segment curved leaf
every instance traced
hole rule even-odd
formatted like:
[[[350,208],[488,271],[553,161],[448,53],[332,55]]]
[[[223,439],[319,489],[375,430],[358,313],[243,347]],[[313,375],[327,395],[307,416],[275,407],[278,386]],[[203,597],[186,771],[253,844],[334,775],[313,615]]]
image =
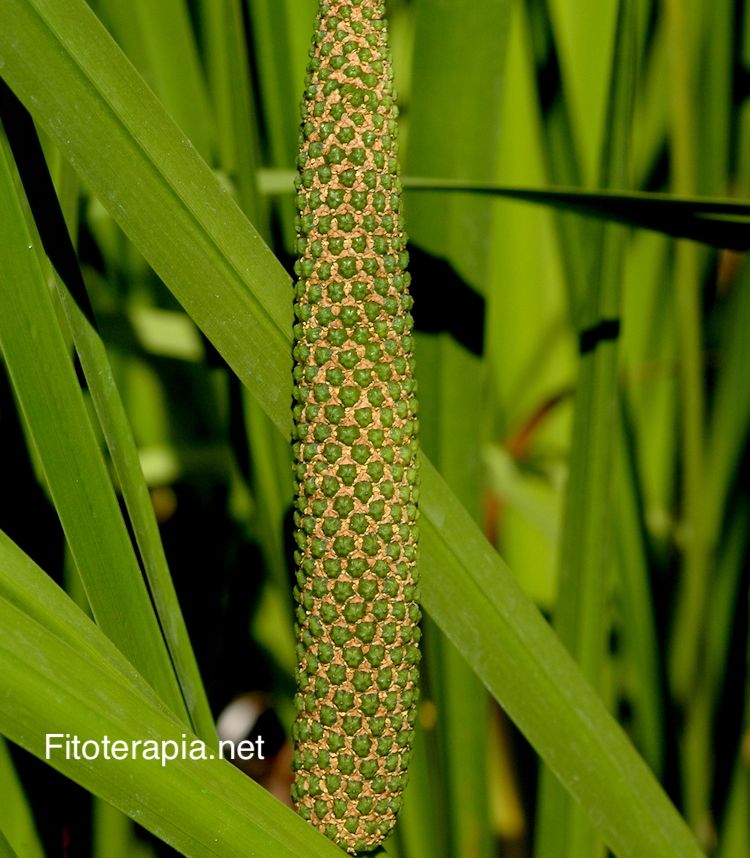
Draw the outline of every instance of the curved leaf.
[[[750,203],[708,198],[674,197],[670,195],[634,192],[598,191],[559,188],[543,189],[519,188],[447,181],[438,179],[406,178],[403,186],[413,191],[482,194],[547,206],[555,209],[574,212],[590,217],[654,231],[677,238],[690,239],[717,247],[742,251],[750,249]]]
[[[137,740],[192,742],[194,738],[145,686],[102,633],[10,540],[3,536],[0,540],[0,626],[4,630],[0,640],[0,732],[41,759],[46,759],[46,734],[69,734],[84,740],[123,740],[130,746]],[[312,854],[327,858],[343,855],[338,848],[228,762],[217,759],[175,759],[167,763],[135,757],[117,760],[66,759],[62,751],[51,753],[47,763],[113,805],[188,856],[219,856],[225,858],[274,855],[278,858],[308,858]],[[44,599],[36,601],[31,614],[16,600],[8,600],[3,582],[18,575],[44,592]]]
[[[28,858],[44,858],[44,853],[38,838],[30,806],[14,766],[7,743],[0,737],[0,856],[7,854],[14,855],[13,846]],[[2,852],[5,847],[6,853]]]
[[[44,470],[46,481],[97,621],[176,712],[184,713],[184,706],[164,642],[107,470],[53,305],[15,185],[11,156],[4,135],[0,135],[0,244],[5,250],[0,274],[0,344],[17,399]],[[107,577],[95,573],[102,568],[107,569]]]
[[[402,186],[412,192],[483,195],[544,206],[557,210],[572,212],[596,219],[614,222],[640,229],[646,229],[677,238],[687,238],[717,247],[742,251],[750,249],[750,203],[721,198],[684,197],[658,193],[586,190],[560,187],[534,188],[434,178],[404,176]],[[292,193],[294,173],[288,170],[264,170],[260,172],[260,188],[269,194]]]
[[[49,275],[55,286],[120,486],[161,627],[193,728],[206,742],[216,739],[214,723],[167,563],[158,528],[153,505],[142,473],[135,442],[104,346],[91,320],[76,302],[76,298],[88,308],[86,288],[33,123],[23,107],[16,102],[13,106],[9,99],[2,101],[3,117],[7,127],[9,143],[16,158],[22,184],[35,192],[27,197],[33,219],[27,218],[27,227],[36,246],[40,239],[54,270]],[[114,587],[110,594],[112,601],[118,606],[118,595]],[[25,210],[25,200],[19,190],[18,205]],[[101,575],[101,569],[95,569],[91,574]],[[40,290],[46,290],[45,284],[39,284]]]

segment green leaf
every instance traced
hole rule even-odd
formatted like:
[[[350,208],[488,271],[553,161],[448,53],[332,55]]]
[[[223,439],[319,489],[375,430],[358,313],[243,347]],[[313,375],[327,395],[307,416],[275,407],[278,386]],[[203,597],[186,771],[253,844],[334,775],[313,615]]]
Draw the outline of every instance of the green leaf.
[[[702,513],[706,518],[705,531],[714,542],[720,536],[720,527],[726,507],[746,446],[747,431],[750,424],[750,387],[747,383],[747,331],[750,324],[750,265],[746,259],[735,283],[733,292],[727,299],[725,335],[723,341],[723,357],[717,380],[714,404],[708,433],[706,477],[706,493],[703,500]]]
[[[626,236],[622,227],[601,223],[590,251],[590,279],[581,311],[580,360],[574,406],[574,418],[559,564],[559,585],[552,626],[593,687],[602,694],[605,688],[608,578],[606,561],[612,524],[612,496],[611,465],[616,435],[617,370],[623,270]],[[603,187],[626,183],[629,177],[630,145],[637,62],[635,54],[636,39],[635,0],[619,0],[617,36],[612,57],[609,100],[600,182]],[[569,858],[599,855],[599,850],[593,828],[544,771],[538,805],[538,838],[535,845],[536,856],[545,856],[554,851]],[[609,325],[613,335],[586,347],[587,333],[602,330]]]
[[[55,281],[94,404],[117,475],[149,583],[149,587],[186,705],[195,731],[208,742],[216,738],[213,719],[164,553],[152,502],[145,482],[132,432],[101,339],[75,303],[66,286],[56,276]]]
[[[550,12],[550,0],[531,0],[526,6],[530,41],[532,45],[537,96],[542,114],[543,132],[540,137],[547,178],[553,186],[578,186],[582,184],[580,158],[577,150],[565,85],[561,72],[561,57],[554,36]],[[556,218],[556,223],[567,292],[569,311],[573,319],[584,290],[586,276],[584,255],[569,252],[569,248],[578,247],[584,239],[579,219],[563,213]]]
[[[573,134],[580,159],[584,181],[598,181],[600,174],[600,156],[607,127],[608,86],[618,5],[617,0],[581,0],[575,6],[562,0],[549,0],[547,8],[559,55],[561,76],[565,89]]]
[[[619,426],[615,455],[615,478],[617,490],[614,497],[615,509],[615,542],[619,579],[618,583],[622,606],[624,649],[634,668],[635,690],[634,732],[638,746],[647,762],[658,775],[662,772],[664,763],[664,718],[658,658],[659,650],[649,573],[646,527],[642,517],[643,504],[639,491],[631,422],[621,397]]]
[[[194,739],[139,680],[128,679],[133,669],[59,588],[50,583],[38,585],[46,589],[47,603],[35,607],[33,616],[0,594],[0,672],[5,680],[0,700],[0,731],[41,759],[46,759],[46,735],[51,732],[78,736],[81,741],[123,740],[130,745],[137,740],[189,742]],[[133,754],[122,760],[77,760],[61,751],[50,754],[49,764],[87,789],[113,804],[185,855],[242,858],[272,854],[284,858],[308,858],[312,854],[330,858],[344,854],[300,818],[226,761],[176,758],[165,765]],[[41,581],[46,576],[5,537],[0,541],[3,579],[18,574]]]
[[[0,831],[0,858],[17,858],[17,853],[13,849],[8,841],[2,831]]]
[[[43,858],[44,854],[35,827],[31,809],[16,771],[6,742],[0,736],[0,855],[15,855],[17,851],[26,858]],[[4,845],[6,852],[2,853]],[[15,853],[11,845],[15,846]]]
[[[4,533],[0,530],[0,597],[38,623],[45,626],[49,632],[68,645],[78,647],[89,660],[101,662],[108,670],[120,670],[127,682],[165,711],[169,711],[142,677],[108,638],[101,644],[101,633],[74,603],[70,598],[61,599],[59,587],[34,564]]]
[[[530,188],[439,178],[405,176],[402,180],[403,187],[413,192],[480,195],[509,199],[576,213],[599,220],[605,220],[641,229],[646,229],[677,238],[686,238],[716,247],[742,251],[750,249],[750,204],[725,198],[677,196],[657,193],[583,190],[572,188]],[[262,171],[260,187],[268,193],[291,192],[292,173],[288,171]]]
[[[704,614],[711,583],[710,535],[706,531],[703,511],[706,488],[706,460],[705,449],[707,405],[703,307],[703,270],[705,261],[696,246],[681,242],[676,245],[673,278],[676,299],[675,322],[679,345],[681,489],[681,526],[687,535],[682,548],[679,587],[673,616],[668,668],[672,695],[682,710],[681,748],[684,771],[684,805],[686,818],[704,844],[710,843],[713,825],[710,788],[712,773],[710,706],[705,690],[707,677],[702,662],[706,633]],[[670,43],[688,48],[669,52],[670,93],[669,120],[670,187],[677,193],[694,194],[699,186],[698,128],[707,117],[699,117],[695,97],[701,85],[696,74],[695,49],[705,25],[715,17],[707,4],[695,4],[692,10],[682,3],[671,0],[665,4],[665,22]]]
[[[97,621],[178,714],[185,710],[156,618],[86,408],[67,347],[60,332],[53,305],[15,185],[10,152],[4,136],[0,139],[0,245],[5,249],[3,266],[0,270],[0,345],[16,396],[44,470],[48,487]]]
[[[264,409],[279,415],[284,432],[292,425],[286,396],[291,372],[291,354],[286,363],[268,358],[266,353],[245,348],[249,331],[272,352],[288,351],[281,332],[291,328],[291,305],[285,276],[274,257],[191,144],[166,113],[86,5],[80,2],[2,0],[0,7],[2,74],[19,95],[35,93],[34,115],[46,117],[42,124],[60,143],[67,157],[192,317],[232,366],[238,367]],[[263,304],[248,283],[265,284]],[[54,93],[44,81],[54,81]],[[46,63],[54,58],[54,70]]]
[[[653,775],[606,710],[549,627],[521,591],[509,571],[424,457],[422,461],[422,535],[423,601],[427,610],[460,650],[546,762],[583,807],[617,856],[698,856],[702,854],[684,823],[664,796]]]
[[[259,105],[265,120],[270,165],[281,168],[293,164],[297,154],[300,116],[298,106],[308,58],[307,54],[317,9],[317,0],[243,0],[252,21],[253,49],[258,69]],[[281,200],[279,218],[285,246],[290,250],[294,247],[295,235],[293,221],[295,211],[292,200]]]
[[[91,322],[77,304],[69,289],[80,294],[80,300],[87,303],[83,277],[78,269],[75,252],[65,230],[63,216],[31,120],[20,107],[16,115],[9,109],[9,117],[17,123],[13,130],[16,147],[24,146],[23,176],[28,186],[36,189],[30,202],[32,213],[44,235],[38,236],[33,218],[26,220],[35,245],[49,247],[54,263],[70,281],[66,286],[55,269],[48,275],[55,286],[68,328],[65,337],[72,337],[124,499],[161,626],[193,727],[208,742],[216,739],[214,724],[167,564],[150,495],[144,480],[134,439],[104,346]],[[19,195],[19,206],[23,207],[25,201]],[[106,568],[96,573],[108,575]],[[59,234],[55,234],[54,226],[58,226]]]
[[[745,758],[739,757],[736,762],[732,775],[729,797],[723,825],[721,831],[721,835],[717,858],[750,858],[750,827],[747,823],[750,819],[750,769]]]
[[[425,0],[417,6],[412,89],[409,107],[409,132],[405,167],[409,174],[434,175],[490,180],[494,174],[497,148],[502,124],[497,111],[487,110],[487,105],[498,102],[501,95],[511,6],[507,0],[456,0],[448,4],[440,0]],[[448,197],[439,209],[430,198],[413,197],[409,210],[409,234],[421,246],[458,264],[474,289],[484,291],[489,245],[486,239],[492,215],[491,207],[484,201],[473,198]],[[463,231],[453,228],[456,223],[464,223]],[[472,134],[461,133],[466,128],[472,128]]]
[[[268,232],[267,201],[260,197],[257,186],[257,165],[260,159],[259,143],[253,119],[256,113],[242,17],[242,0],[233,0],[217,3],[212,0],[202,0],[201,9],[205,32],[208,81],[217,119],[218,133],[219,164],[235,184],[240,206],[254,225],[265,236]]]
[[[486,110],[487,101],[499,100],[503,82],[510,4],[493,0],[458,0],[447,6],[442,0],[425,0],[415,10],[414,58],[408,112],[409,130],[405,169],[421,174],[441,170],[448,176],[493,177],[501,125],[499,112]],[[490,708],[487,692],[456,649],[432,622],[424,623],[426,661],[424,686],[437,708],[434,753],[423,756],[428,771],[419,781],[424,788],[427,780],[445,783],[447,837],[444,847],[448,854],[477,858],[491,854],[486,746]],[[463,504],[479,517],[481,500],[479,455],[483,386],[482,357],[465,349],[447,333],[431,334],[417,332],[415,353],[420,399],[420,443]],[[493,213],[488,199],[452,196],[439,209],[425,196],[409,199],[408,235],[420,246],[448,261],[474,291],[486,290],[491,245],[487,240]],[[433,827],[434,811],[424,790],[417,805],[425,814],[420,827],[424,832]],[[455,740],[469,722],[473,728],[460,743]],[[421,851],[427,853],[430,833],[424,833]],[[472,135],[461,134],[463,128],[473,128]],[[446,102],[455,106],[445,111]]]
[[[91,5],[100,15],[135,66],[156,92],[171,115],[183,129],[204,159],[209,160],[216,146],[215,135],[215,124],[209,104],[207,89],[191,24],[189,5],[185,0],[160,0],[156,4],[150,0],[94,0]]]
[[[652,193],[609,191],[585,191],[573,189],[539,189],[502,187],[434,179],[404,178],[404,187],[414,191],[434,192],[445,191],[490,195],[537,204],[638,228],[651,230],[677,238],[685,238],[722,248],[741,250],[750,249],[750,204],[723,199],[672,196]]]

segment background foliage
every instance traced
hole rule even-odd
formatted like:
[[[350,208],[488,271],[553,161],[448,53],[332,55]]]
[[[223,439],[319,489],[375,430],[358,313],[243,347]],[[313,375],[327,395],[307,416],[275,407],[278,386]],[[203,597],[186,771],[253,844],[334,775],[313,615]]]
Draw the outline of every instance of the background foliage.
[[[742,253],[750,245],[748,77],[750,18],[741,0],[450,0],[392,0],[389,8],[402,126],[401,148],[414,284],[423,456],[421,569],[427,614],[420,729],[406,805],[387,853],[401,857],[588,856],[750,856],[747,565],[750,271]],[[0,744],[0,855],[330,855],[341,854],[288,810],[288,741],[295,660],[289,580],[291,263],[294,251],[291,173],[297,146],[298,106],[316,3],[299,0],[0,0],[0,249],[0,323],[4,486],[0,546],[0,732],[12,741]],[[214,719],[239,695],[251,695],[273,759],[249,772],[265,791],[227,764],[183,762],[161,769],[140,761],[114,765],[51,761],[64,777],[41,764],[46,731],[145,738],[195,734],[215,742]]]

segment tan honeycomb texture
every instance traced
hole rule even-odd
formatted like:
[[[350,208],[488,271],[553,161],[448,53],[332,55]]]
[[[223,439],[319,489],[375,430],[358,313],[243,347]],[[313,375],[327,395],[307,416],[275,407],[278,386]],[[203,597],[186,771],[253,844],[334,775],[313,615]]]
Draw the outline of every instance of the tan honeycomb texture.
[[[297,489],[295,525],[297,577],[298,689],[296,705],[293,800],[299,813],[351,854],[375,848],[392,829],[402,801],[416,713],[420,630],[416,570],[417,548],[417,425],[406,239],[401,226],[396,111],[383,2],[376,0],[320,0],[305,94],[297,184],[298,278],[295,297],[294,446]]]

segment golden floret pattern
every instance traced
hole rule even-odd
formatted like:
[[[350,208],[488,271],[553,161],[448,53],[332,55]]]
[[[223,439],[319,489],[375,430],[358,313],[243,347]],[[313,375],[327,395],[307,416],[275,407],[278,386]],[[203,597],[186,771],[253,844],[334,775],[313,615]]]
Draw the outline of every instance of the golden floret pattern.
[[[298,650],[293,799],[299,813],[351,854],[373,848],[391,831],[402,800],[416,714],[420,631],[417,583],[417,409],[406,241],[401,224],[401,193],[397,155],[397,114],[382,0],[320,0],[304,99],[297,186],[298,277],[295,289],[294,404],[296,612]]]

